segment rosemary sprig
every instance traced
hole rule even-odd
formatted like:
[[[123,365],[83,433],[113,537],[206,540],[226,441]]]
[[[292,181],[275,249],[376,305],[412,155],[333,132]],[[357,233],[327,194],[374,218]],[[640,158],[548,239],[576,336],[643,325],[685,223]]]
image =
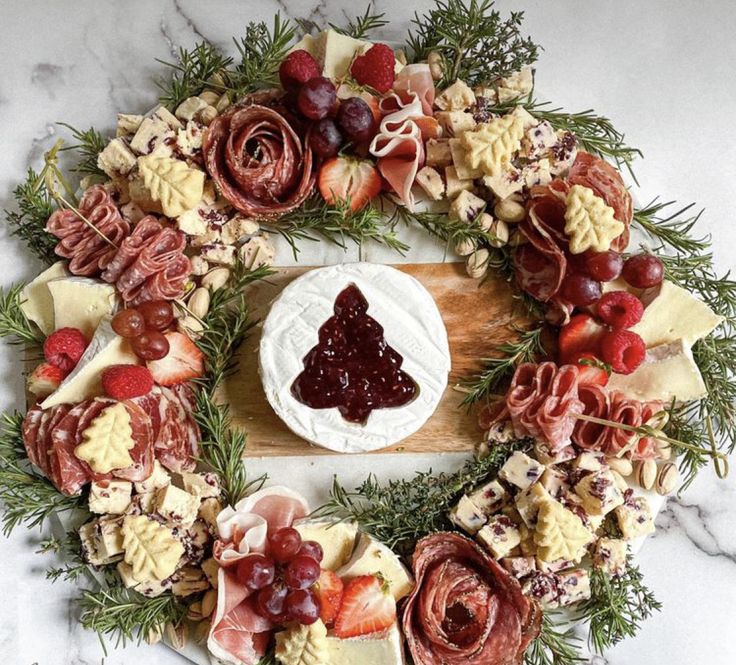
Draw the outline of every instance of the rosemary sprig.
[[[37,345],[43,343],[43,335],[28,319],[21,308],[23,301],[22,292],[25,286],[22,282],[11,286],[7,290],[0,288],[0,337],[5,338],[12,344],[18,344]]]
[[[66,559],[62,565],[49,567],[46,571],[46,579],[55,582],[61,579],[68,582],[77,582],[85,574],[89,573],[89,565],[81,556],[82,547],[79,533],[75,531],[66,532],[64,539],[52,537],[41,542],[37,553],[41,554],[54,553]]]
[[[438,87],[445,87],[460,78],[470,85],[482,84],[509,74],[535,62],[538,57],[540,48],[528,37],[523,37],[520,30],[523,19],[523,12],[511,12],[508,18],[502,18],[499,12],[493,8],[495,3],[491,0],[436,0],[434,8],[421,15],[417,13],[412,21],[414,29],[409,32],[408,43],[415,60],[426,59],[430,51],[438,52],[442,58],[444,73]]]
[[[534,640],[525,653],[524,660],[525,665],[573,665],[586,662],[580,650],[580,639],[574,634],[573,629],[568,622],[561,618],[558,614],[545,612],[542,621],[541,631],[538,637]]]
[[[629,555],[625,571],[621,576],[612,577],[603,571],[594,569],[590,572],[591,598],[583,602],[578,609],[577,619],[588,622],[590,629],[590,643],[597,652],[601,653],[626,638],[635,636],[638,632],[642,621],[661,609],[661,603],[657,601],[653,594],[643,583],[643,576],[638,567],[634,566]]]
[[[161,91],[159,102],[174,111],[186,98],[199,95],[211,83],[211,79],[217,74],[224,72],[232,63],[232,59],[222,54],[218,48],[205,40],[197,43],[193,49],[180,48],[176,62],[157,61],[172,70],[171,80],[159,79],[156,83]]]
[[[516,330],[520,333],[518,340],[511,342],[506,342],[496,347],[499,357],[483,359],[484,369],[477,376],[468,381],[465,387],[467,394],[462,403],[468,406],[487,398],[498,391],[499,386],[511,376],[519,364],[526,362],[533,362],[545,353],[542,343],[542,334],[545,326],[541,325],[529,330]]]
[[[79,130],[66,123],[60,122],[58,124],[70,130],[76,143],[62,147],[60,151],[73,151],[78,154],[79,160],[75,167],[71,168],[74,173],[99,177],[107,179],[107,175],[98,165],[97,161],[99,153],[104,149],[107,143],[107,139],[98,131],[93,126],[85,130]]]
[[[354,491],[347,491],[335,477],[328,502],[316,510],[314,515],[354,520],[364,529],[402,555],[409,555],[417,540],[430,533],[452,528],[448,518],[449,512],[461,495],[486,479],[495,477],[502,465],[514,450],[528,448],[528,440],[518,440],[492,447],[488,456],[468,460],[457,472],[449,473],[417,472],[412,479],[393,480],[383,485],[372,474]]]
[[[633,224],[638,226],[650,238],[658,241],[662,247],[668,247],[679,253],[688,254],[700,253],[706,251],[710,243],[709,237],[694,237],[690,234],[702,215],[702,210],[693,215],[688,215],[695,204],[690,204],[679,209],[674,212],[662,215],[666,208],[675,205],[674,201],[662,202],[655,199],[642,208],[634,211]]]
[[[389,21],[384,19],[385,13],[375,13],[373,6],[371,2],[366,9],[363,15],[357,16],[354,20],[350,20],[347,26],[343,27],[330,23],[329,25],[336,31],[356,39],[367,39],[370,33],[382,27],[388,25]]]

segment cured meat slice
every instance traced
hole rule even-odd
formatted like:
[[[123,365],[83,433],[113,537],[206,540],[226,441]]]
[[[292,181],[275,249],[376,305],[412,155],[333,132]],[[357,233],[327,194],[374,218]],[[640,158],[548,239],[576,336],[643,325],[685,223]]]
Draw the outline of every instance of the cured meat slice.
[[[63,404],[50,408],[48,417],[44,419],[39,430],[36,446],[39,466],[44,475],[56,484],[61,481],[54,478],[52,474],[51,458],[53,441],[52,436],[54,429],[69,411],[71,406]]]
[[[206,168],[225,198],[239,211],[252,217],[271,218],[278,217],[301,205],[311,193],[314,187],[313,156],[307,140],[303,143],[287,119],[275,109],[256,103],[247,102],[233,107],[213,121],[204,136],[203,151]]]
[[[168,388],[162,387],[160,405],[160,426],[158,434],[154,442],[154,452],[157,459],[168,469],[177,473],[193,470],[196,464],[195,458],[198,454],[199,431],[194,429],[192,417],[174,391]]]
[[[429,117],[433,116],[433,106],[435,95],[435,84],[429,66],[426,62],[406,65],[398,74],[393,85],[393,90],[401,99],[405,103],[410,103],[415,96],[421,102],[423,114]]]
[[[45,417],[47,417],[49,412],[42,410],[38,405],[34,405],[27,413],[22,424],[22,438],[29,461],[40,469],[38,450],[37,445],[39,430]]]
[[[186,439],[189,456],[194,466],[194,458],[199,457],[199,443],[201,439],[201,433],[194,414],[196,409],[196,396],[194,390],[186,383],[174,385],[171,389],[184,410],[186,417]]]
[[[88,466],[74,455],[74,450],[80,441],[77,429],[79,420],[88,407],[90,403],[86,401],[73,407],[54,428],[51,433],[52,445],[50,452],[50,458],[51,476],[57,488],[63,493],[69,495],[76,495],[92,478],[92,473]]]
[[[594,384],[584,384],[579,386],[579,396],[583,406],[583,413],[599,418],[607,418],[610,408],[608,392],[604,387]],[[588,421],[578,420],[573,431],[572,439],[581,448],[601,451],[604,447],[607,426]]]
[[[122,469],[116,469],[112,472],[115,477],[133,482],[140,482],[150,477],[153,470],[153,462],[154,456],[151,420],[143,409],[132,401],[125,401],[124,404],[130,416],[132,435],[135,445],[129,452],[133,461],[129,467]]]
[[[473,541],[455,533],[437,533],[418,541],[413,557],[413,569],[417,584],[405,603],[402,621],[405,637],[414,662],[418,665],[519,665],[530,642],[538,635],[541,624],[541,612],[537,604],[523,595],[519,583]]]
[[[110,283],[116,283],[121,277],[126,269],[133,264],[147,242],[157,235],[163,227],[154,216],[148,215],[141,219],[136,225],[131,235],[124,239],[115,255],[107,265],[101,276],[106,281]]]

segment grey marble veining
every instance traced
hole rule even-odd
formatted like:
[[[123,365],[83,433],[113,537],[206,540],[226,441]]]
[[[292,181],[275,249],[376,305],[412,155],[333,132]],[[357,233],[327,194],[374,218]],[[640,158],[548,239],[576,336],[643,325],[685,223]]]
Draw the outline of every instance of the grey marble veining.
[[[721,0],[708,3],[622,0],[617,3],[533,0],[496,2],[500,10],[526,9],[526,28],[545,47],[536,70],[540,95],[573,110],[593,107],[609,116],[647,156],[637,168],[639,201],[655,198],[695,201],[708,208],[699,228],[714,235],[716,260],[722,270],[734,267],[736,236],[731,192],[736,178],[736,142],[729,139],[729,125],[736,112],[736,86],[731,70],[736,58],[736,43],[731,34],[736,21],[734,4]],[[327,21],[340,22],[362,10],[362,4],[324,0],[131,0],[33,1],[0,0],[0,116],[3,120],[3,157],[0,161],[0,207],[7,207],[11,191],[29,164],[37,167],[43,152],[68,132],[54,123],[64,120],[80,128],[112,129],[117,111],[142,112],[154,105],[157,94],[153,79],[163,73],[155,59],[172,60],[179,48],[204,38],[232,51],[232,40],[250,20],[271,19],[274,12],[324,25]],[[665,608],[645,624],[640,635],[592,662],[596,665],[729,665],[736,662],[736,644],[732,626],[736,611],[736,479],[719,481],[706,469],[683,497],[672,499],[657,520],[659,528],[637,559]],[[60,582],[53,586],[40,574],[47,561],[34,552],[42,535],[18,529],[9,539],[0,539],[4,578],[0,622],[0,654],[9,665],[100,665],[104,655],[95,636],[84,633],[76,623],[75,588]],[[337,459],[329,470],[311,460],[291,462],[287,473],[275,474],[272,463],[253,461],[253,474],[268,468],[275,480],[301,488],[317,503],[333,471],[351,484],[372,470],[382,475],[410,473],[413,468],[452,466],[456,461],[444,455],[434,459],[401,459],[390,472],[379,458]],[[38,265],[24,258],[18,243],[0,226],[0,251],[5,283],[32,276]],[[16,349],[0,348],[3,408],[20,407],[23,386]],[[164,647],[130,646],[103,659],[106,665],[154,662],[160,665],[180,665],[184,660]],[[374,4],[391,19],[381,38],[399,42],[414,11],[428,7],[428,0],[400,3],[379,0]],[[413,232],[408,260],[440,259],[443,249]],[[335,262],[347,258],[340,249],[306,253],[304,261]],[[397,259],[381,248],[367,247],[363,259],[385,261]]]

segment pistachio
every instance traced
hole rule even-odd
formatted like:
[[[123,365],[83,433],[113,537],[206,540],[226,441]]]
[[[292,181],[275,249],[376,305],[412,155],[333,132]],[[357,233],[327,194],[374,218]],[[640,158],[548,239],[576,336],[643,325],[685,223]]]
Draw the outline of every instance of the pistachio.
[[[201,320],[193,316],[186,316],[177,322],[177,329],[181,332],[187,335],[193,339],[198,339],[201,335],[204,329],[204,325]]]
[[[455,252],[460,256],[467,256],[471,254],[476,250],[476,244],[471,238],[467,238],[455,244]]]
[[[231,104],[231,100],[228,94],[226,93],[220,97],[215,106],[218,113],[223,113]]]
[[[481,248],[472,253],[468,258],[466,262],[466,271],[469,276],[474,279],[478,279],[484,276],[487,272],[490,255],[487,249]]]
[[[658,458],[663,460],[667,460],[671,459],[672,453],[671,445],[668,442],[657,439],[655,439],[655,446],[657,450],[657,454]]]
[[[508,225],[503,220],[497,219],[492,222],[488,232],[495,237],[489,243],[492,247],[499,248],[508,244],[510,234]]]
[[[200,621],[204,618],[202,612],[202,601],[195,601],[188,607],[187,612],[187,618],[191,621],[196,622]]]
[[[218,115],[217,109],[213,106],[209,105],[196,114],[200,122],[204,125],[209,126],[212,122]]]
[[[220,98],[221,94],[217,91],[210,89],[200,92],[199,98],[203,100],[206,104],[211,106],[215,106]]]
[[[507,223],[515,224],[520,222],[525,218],[526,212],[525,207],[517,200],[513,197],[509,197],[504,199],[499,200],[494,207],[494,211],[497,218]]]
[[[161,641],[162,637],[162,630],[160,626],[151,627],[145,637],[146,644],[152,645],[157,643]]]
[[[442,79],[444,74],[444,70],[443,59],[440,53],[436,51],[431,51],[428,55],[427,60],[433,80],[438,81]]]
[[[647,459],[637,463],[635,471],[635,480],[644,489],[650,490],[654,487],[657,477],[657,463],[652,459]]]
[[[201,97],[189,97],[182,102],[175,110],[175,116],[181,120],[192,120],[198,112],[199,112],[208,105]]]
[[[174,624],[168,623],[164,631],[164,635],[167,642],[176,650],[182,650],[187,643],[188,639],[188,628],[185,623],[181,623],[175,626]]]
[[[212,615],[216,607],[217,601],[217,592],[215,589],[211,589],[204,594],[201,602],[202,606],[202,615],[206,618]]]
[[[524,233],[518,228],[515,228],[510,230],[508,245],[512,247],[518,247],[527,243],[528,239]]]
[[[202,278],[201,282],[202,286],[206,287],[214,291],[218,290],[226,285],[230,277],[230,270],[225,267],[219,267],[210,271]]]
[[[200,319],[204,318],[209,310],[210,304],[210,290],[206,287],[198,287],[191,295],[187,304],[188,309],[191,315]]]
[[[679,484],[679,474],[676,466],[673,462],[669,462],[660,466],[655,485],[655,488],[658,494],[665,496],[673,492]]]
[[[611,470],[618,472],[621,476],[626,477],[630,476],[633,472],[633,464],[628,458],[611,457],[606,459],[606,462]]]

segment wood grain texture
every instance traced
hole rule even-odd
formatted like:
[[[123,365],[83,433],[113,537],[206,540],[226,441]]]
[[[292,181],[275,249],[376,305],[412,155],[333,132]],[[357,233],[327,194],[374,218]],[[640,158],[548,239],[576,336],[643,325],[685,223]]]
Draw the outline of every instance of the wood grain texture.
[[[496,345],[514,337],[512,324],[521,322],[515,313],[512,291],[509,285],[497,277],[490,277],[481,282],[470,280],[465,273],[464,264],[456,263],[394,265],[394,267],[415,277],[426,287],[436,301],[448,332],[452,366],[448,387],[436,411],[421,430],[396,445],[372,454],[399,452],[463,452],[473,450],[480,435],[475,416],[459,405],[464,396],[452,387],[480,369],[480,358],[491,356]],[[258,372],[258,352],[261,328],[259,324],[242,346],[239,372],[231,377],[225,384],[222,397],[230,404],[234,425],[245,429],[248,434],[247,457],[339,454],[310,444],[293,434],[274,412],[266,400]],[[265,318],[273,300],[289,282],[312,268],[282,268],[270,279],[250,285],[247,295],[252,315],[261,321]]]

